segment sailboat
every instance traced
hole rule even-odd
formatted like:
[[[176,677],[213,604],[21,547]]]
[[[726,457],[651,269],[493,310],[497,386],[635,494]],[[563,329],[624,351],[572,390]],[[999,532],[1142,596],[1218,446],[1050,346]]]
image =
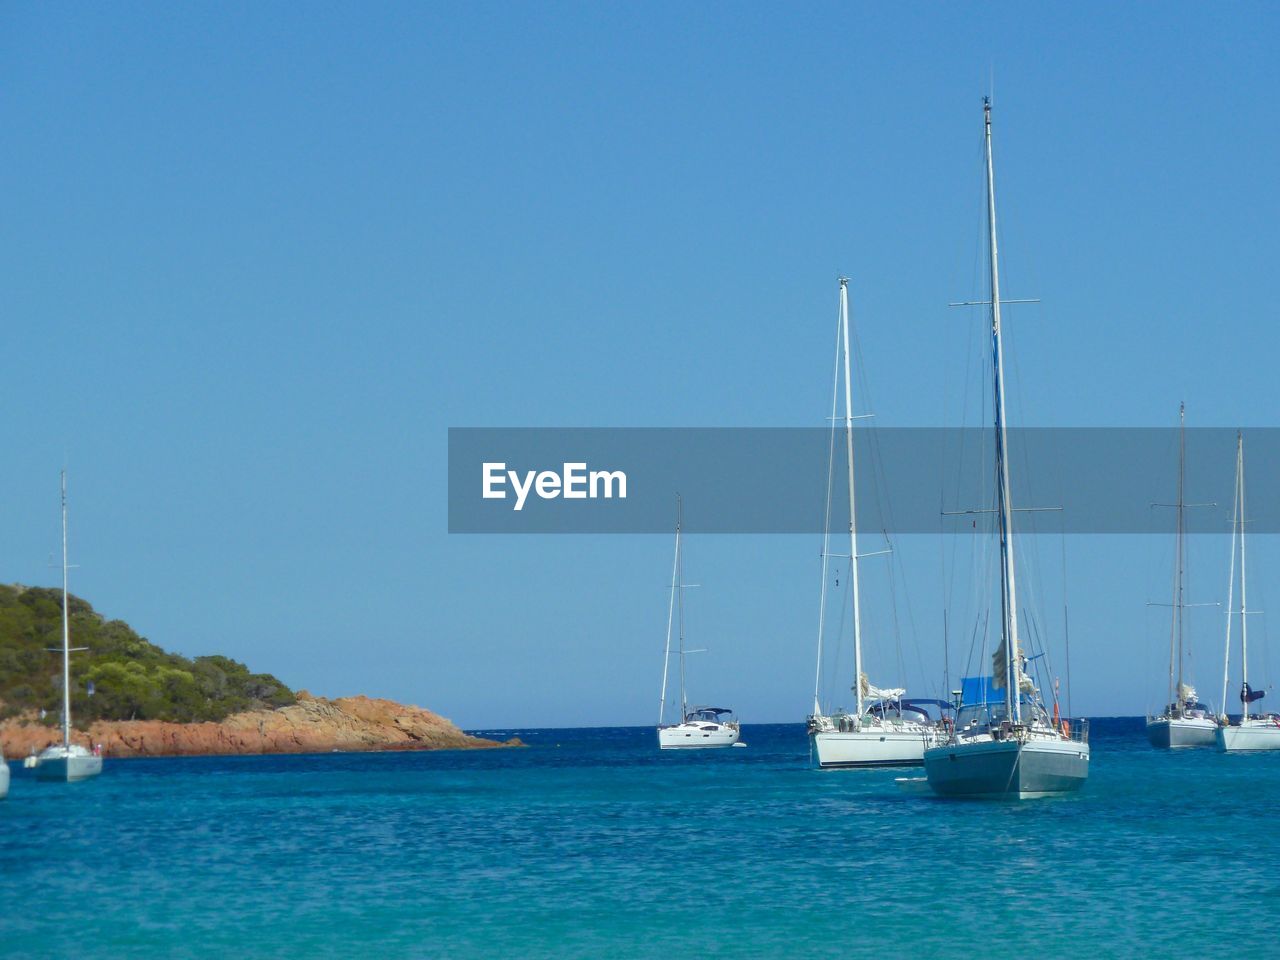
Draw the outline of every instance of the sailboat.
[[[812,715],[808,716],[808,727],[819,768],[835,768],[920,765],[925,749],[937,741],[938,728],[925,707],[940,702],[904,700],[905,688],[881,689],[871,684],[864,673],[858,559],[858,545],[853,444],[848,293],[848,278],[839,278],[839,322],[837,362],[843,362],[844,426],[848,490],[850,579],[855,681],[853,687],[856,712],[828,715],[821,706],[822,646],[827,597],[828,564],[827,533],[825,529],[822,562],[822,588],[819,608],[818,657]],[[833,392],[838,394],[838,381]]]
[[[683,520],[682,503],[678,503],[678,514],[675,537],[675,549],[669,606],[659,718],[657,731],[660,749],[700,749],[739,746],[740,726],[732,710],[724,707],[690,705],[687,698],[685,665],[687,655],[703,651],[686,649],[684,626],[684,590],[681,541]],[[679,667],[680,722],[667,725],[665,716],[672,647],[673,628],[677,636],[677,655]]]
[[[1263,698],[1265,691],[1251,689],[1248,677],[1248,653],[1246,581],[1245,534],[1245,492],[1242,436],[1238,433],[1237,441],[1235,505],[1233,512],[1233,527],[1231,569],[1227,607],[1227,619],[1222,700],[1225,706],[1230,673],[1230,662],[1232,607],[1235,572],[1234,568],[1237,542],[1240,559],[1240,594],[1239,613],[1241,624],[1241,691],[1242,716],[1238,724],[1230,725],[1224,712],[1215,735],[1218,748],[1227,752],[1280,749],[1280,718],[1272,714],[1250,715],[1250,704]]]
[[[1184,663],[1187,644],[1184,637],[1185,611],[1190,605],[1184,599],[1186,549],[1185,498],[1185,457],[1186,449],[1185,406],[1184,402],[1179,408],[1179,467],[1176,518],[1175,577],[1173,590],[1169,670],[1169,701],[1159,717],[1148,717],[1146,731],[1151,744],[1158,748],[1177,748],[1213,745],[1216,741],[1217,723],[1211,710],[1200,702],[1194,686],[1184,680]]]
[[[0,799],[7,797],[10,783],[10,772],[8,763],[5,761],[2,748],[0,748]]]
[[[62,742],[48,747],[39,754],[37,759],[36,774],[39,779],[59,781],[78,781],[101,774],[103,764],[102,757],[96,752],[71,742],[71,722],[70,655],[73,650],[70,645],[68,590],[66,470],[61,475],[62,539],[62,614],[63,636],[62,652],[63,660],[62,695]],[[73,648],[80,651],[86,648]]]
[[[976,678],[990,695],[963,697],[953,730],[945,742],[924,751],[924,765],[929,788],[941,796],[1026,798],[1078,791],[1088,776],[1090,755],[1087,722],[1065,723],[1057,718],[1056,700],[1052,719],[1033,681],[1022,669],[1027,661],[1019,642],[1012,507],[1005,403],[990,100],[984,97],[985,146],[989,253],[995,451],[1002,615],[1000,649],[995,653],[993,678]]]

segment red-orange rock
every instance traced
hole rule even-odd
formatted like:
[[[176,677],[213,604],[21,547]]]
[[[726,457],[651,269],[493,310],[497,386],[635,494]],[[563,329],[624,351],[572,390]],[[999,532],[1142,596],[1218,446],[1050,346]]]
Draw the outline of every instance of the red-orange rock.
[[[230,716],[220,723],[208,722],[183,724],[158,721],[97,721],[86,732],[76,731],[72,739],[83,744],[102,744],[107,757],[297,753],[353,751],[463,749],[522,745],[517,737],[504,743],[468,736],[449,721],[425,709],[362,696],[328,700],[299,691],[297,703],[275,710],[251,711]],[[0,743],[8,760],[22,757],[60,740],[60,730],[39,723],[29,714],[0,722]]]

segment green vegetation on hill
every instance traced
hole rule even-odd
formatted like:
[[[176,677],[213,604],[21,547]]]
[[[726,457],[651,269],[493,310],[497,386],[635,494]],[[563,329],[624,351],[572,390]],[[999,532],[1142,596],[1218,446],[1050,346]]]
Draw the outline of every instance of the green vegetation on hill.
[[[272,675],[250,673],[245,665],[220,655],[189,658],[167,652],[136,634],[124,621],[104,619],[86,602],[72,595],[69,600],[72,647],[88,647],[89,651],[73,654],[71,667],[73,720],[79,728],[97,719],[116,720],[140,719],[184,722],[220,720],[233,713],[254,708],[274,708],[295,702],[295,694]],[[5,717],[27,710],[46,709],[50,721],[56,722],[61,710],[61,663],[62,619],[61,590],[0,585],[0,709]],[[86,692],[89,681],[96,687],[93,697]]]

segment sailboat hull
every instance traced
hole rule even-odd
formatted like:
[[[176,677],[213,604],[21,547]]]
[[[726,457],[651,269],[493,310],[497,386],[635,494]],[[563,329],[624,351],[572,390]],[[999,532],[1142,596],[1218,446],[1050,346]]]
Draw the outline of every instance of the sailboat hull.
[[[659,747],[663,750],[688,749],[703,749],[729,747],[735,744],[739,738],[739,730],[736,725],[701,722],[694,722],[662,727],[658,731]]]
[[[1217,723],[1207,718],[1177,718],[1161,717],[1147,721],[1147,735],[1151,745],[1159,749],[1178,749],[1192,747],[1212,747],[1216,744]]]
[[[1216,744],[1219,750],[1226,752],[1237,752],[1271,750],[1280,750],[1280,724],[1270,719],[1260,721],[1250,720],[1239,726],[1227,726],[1219,727],[1216,732]]]
[[[0,799],[6,798],[9,791],[10,779],[10,771],[8,763],[0,758]]]
[[[846,732],[828,731],[813,733],[812,739],[818,766],[823,769],[874,767],[919,766],[923,763],[925,750],[936,741],[933,731],[917,730],[872,729]]]
[[[987,740],[938,746],[925,751],[924,764],[929,787],[939,796],[981,798],[1030,798],[1059,795],[1078,791],[1087,779],[1090,754],[1088,744],[1067,740],[1033,739],[1023,743],[1013,740]]]
[[[74,782],[91,778],[101,773],[103,764],[102,757],[86,753],[82,754],[42,756],[36,768],[37,779],[48,781]]]

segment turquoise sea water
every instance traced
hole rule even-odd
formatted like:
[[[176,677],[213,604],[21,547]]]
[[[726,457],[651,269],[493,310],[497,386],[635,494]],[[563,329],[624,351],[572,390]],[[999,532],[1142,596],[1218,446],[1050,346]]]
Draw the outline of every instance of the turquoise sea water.
[[[1044,957],[1131,957],[1214,954],[1227,947],[1245,956],[1280,956],[1279,756],[1154,751],[1145,744],[1140,720],[1095,720],[1091,780],[1076,798],[1017,802],[951,801],[900,795],[892,781],[901,771],[815,771],[802,725],[744,727],[747,749],[659,755],[652,728],[511,731],[532,744],[527,750],[113,761],[96,781],[69,785],[38,783],[15,763],[10,798],[0,803],[0,954],[37,957],[704,957],[1012,956],[1025,949]]]

